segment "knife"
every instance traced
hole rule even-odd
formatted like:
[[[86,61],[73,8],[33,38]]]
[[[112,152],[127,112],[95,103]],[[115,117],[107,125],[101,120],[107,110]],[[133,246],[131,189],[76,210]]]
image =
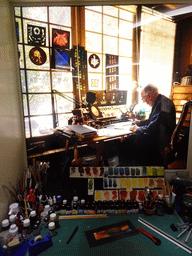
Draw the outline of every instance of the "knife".
[[[160,245],[161,244],[161,240],[150,233],[143,229],[139,227],[137,229],[142,233],[151,239],[155,244],[156,245]]]

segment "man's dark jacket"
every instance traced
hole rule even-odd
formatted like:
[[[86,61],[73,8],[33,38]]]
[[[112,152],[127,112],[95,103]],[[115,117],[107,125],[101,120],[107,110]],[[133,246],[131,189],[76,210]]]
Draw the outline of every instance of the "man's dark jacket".
[[[176,114],[175,107],[172,101],[168,98],[163,95],[159,94],[153,106],[150,114],[149,119],[140,122],[139,127],[136,132],[136,134],[141,135],[145,135],[150,138],[150,141],[154,149],[157,148],[161,151],[170,143],[171,137],[172,134],[176,126]]]

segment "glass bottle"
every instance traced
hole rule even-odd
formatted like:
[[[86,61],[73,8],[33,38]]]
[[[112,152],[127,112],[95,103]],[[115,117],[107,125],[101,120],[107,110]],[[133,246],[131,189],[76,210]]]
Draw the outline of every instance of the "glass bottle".
[[[161,194],[158,195],[158,200],[156,204],[155,211],[156,215],[161,216],[163,216],[165,213],[165,206],[166,206],[164,201],[163,200],[163,195]]]
[[[10,224],[9,219],[4,219],[2,222],[2,229],[3,231],[8,230],[9,230],[10,226]]]
[[[51,237],[55,236],[57,233],[55,225],[55,222],[50,222],[48,225],[49,233]]]
[[[80,202],[79,209],[79,214],[81,214],[81,215],[85,213],[85,201],[83,198]]]

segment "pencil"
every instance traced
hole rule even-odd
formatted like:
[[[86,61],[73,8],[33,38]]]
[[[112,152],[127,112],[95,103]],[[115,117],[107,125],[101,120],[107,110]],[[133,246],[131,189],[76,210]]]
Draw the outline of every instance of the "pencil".
[[[74,230],[72,234],[69,238],[67,242],[68,245],[69,243],[70,242],[77,231],[78,229],[78,225]]]

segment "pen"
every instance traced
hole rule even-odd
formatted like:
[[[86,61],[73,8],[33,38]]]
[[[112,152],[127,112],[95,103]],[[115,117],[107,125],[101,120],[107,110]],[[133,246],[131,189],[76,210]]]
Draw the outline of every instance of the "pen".
[[[68,245],[69,243],[70,242],[77,231],[78,229],[78,225],[74,230],[72,234],[69,238],[67,242]]]

